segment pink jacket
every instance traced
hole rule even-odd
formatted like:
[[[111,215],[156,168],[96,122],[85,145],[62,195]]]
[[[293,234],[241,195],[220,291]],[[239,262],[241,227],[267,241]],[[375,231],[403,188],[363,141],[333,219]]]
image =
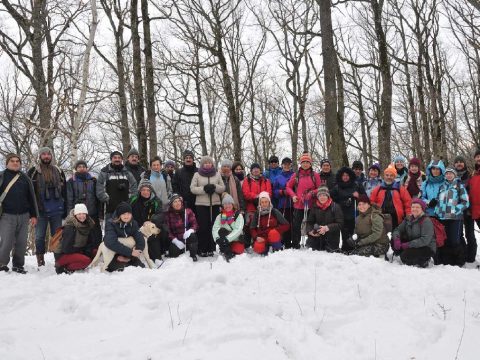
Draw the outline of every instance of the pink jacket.
[[[297,196],[300,200],[293,204],[295,209],[304,209],[304,202],[308,201],[309,208],[312,208],[315,197],[315,193],[317,189],[321,184],[320,175],[311,169],[307,170],[300,169],[297,173],[294,173],[287,183],[286,188],[287,194],[291,197]]]

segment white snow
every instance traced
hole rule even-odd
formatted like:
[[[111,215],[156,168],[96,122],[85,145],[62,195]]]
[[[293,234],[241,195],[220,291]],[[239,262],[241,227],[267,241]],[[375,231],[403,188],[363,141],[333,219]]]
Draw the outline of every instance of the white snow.
[[[186,256],[169,260],[158,270],[128,268],[122,273],[106,274],[97,269],[71,275],[55,275],[52,256],[48,256],[46,268],[37,272],[33,256],[27,258],[28,275],[0,273],[0,360],[44,359],[48,360],[195,359],[412,359],[455,359],[458,349],[458,359],[479,359],[480,321],[480,272],[476,267],[464,268],[437,266],[426,269],[413,268],[375,258],[347,257],[340,254],[289,250],[262,257],[244,254],[227,263],[220,257],[194,263]]]

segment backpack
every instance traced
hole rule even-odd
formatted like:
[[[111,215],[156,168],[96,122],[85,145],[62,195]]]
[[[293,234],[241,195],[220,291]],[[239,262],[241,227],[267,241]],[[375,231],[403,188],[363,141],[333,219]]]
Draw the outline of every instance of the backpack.
[[[447,237],[444,225],[436,218],[434,217],[429,217],[433,225],[434,229],[434,235],[436,243],[436,247],[439,248],[444,246],[446,241]],[[421,224],[422,224],[424,220],[423,219]]]
[[[299,175],[300,170],[297,170],[296,174],[295,172],[295,183],[293,187],[294,194],[295,192],[296,194],[298,183],[299,183],[300,173]],[[314,185],[314,189],[316,189],[318,188],[315,177],[315,173],[312,168],[310,172],[310,177]]]
[[[63,234],[64,226],[60,226],[62,227],[57,228],[54,235],[50,237],[49,243],[48,246],[48,251],[52,252],[56,252],[59,248],[61,244],[61,241],[63,237]]]

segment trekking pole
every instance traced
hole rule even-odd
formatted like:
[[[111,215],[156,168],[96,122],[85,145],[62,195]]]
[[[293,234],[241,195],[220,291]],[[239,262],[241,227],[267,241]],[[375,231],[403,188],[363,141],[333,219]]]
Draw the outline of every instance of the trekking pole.
[[[354,216],[355,220],[357,216],[357,201],[355,197],[354,199]]]

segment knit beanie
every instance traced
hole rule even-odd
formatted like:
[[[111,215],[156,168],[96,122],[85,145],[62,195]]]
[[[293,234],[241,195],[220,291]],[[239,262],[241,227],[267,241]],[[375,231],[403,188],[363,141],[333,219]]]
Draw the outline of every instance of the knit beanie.
[[[445,175],[449,172],[453,173],[455,176],[455,177],[457,176],[457,172],[454,168],[450,167],[448,167],[447,169],[446,167],[445,174]]]
[[[324,186],[320,186],[322,187],[318,188],[317,193],[317,197],[319,197],[321,195],[325,195],[329,197],[330,197],[330,195],[328,187]]]
[[[183,159],[184,159],[188,156],[192,156],[190,157],[194,158],[194,153],[190,150],[185,150],[183,153]]]
[[[233,162],[230,160],[226,159],[221,162],[221,167],[227,167],[231,169],[233,165]]]
[[[110,160],[112,160],[112,158],[116,155],[118,155],[122,157],[123,160],[123,155],[120,151],[116,150],[112,152],[111,152],[110,156]]]
[[[458,156],[456,156],[454,160],[454,163],[461,162],[465,164],[466,164],[466,161],[464,157],[460,155]]]
[[[301,165],[302,162],[309,162],[311,165],[313,162],[312,158],[308,152],[303,152],[302,156],[301,154],[299,161]]]
[[[384,170],[384,174],[393,174],[396,178],[397,174],[397,171],[394,165],[395,164],[391,164]]]
[[[164,165],[165,167],[167,166],[171,166],[175,167],[175,162],[171,160],[166,160]]]
[[[290,164],[292,163],[292,159],[288,157],[284,157],[286,158],[283,158],[281,163],[282,165],[285,164]]]
[[[411,204],[414,205],[412,204],[417,204],[421,206],[422,209],[425,213],[426,207],[427,209],[427,204],[420,198],[413,198]]]
[[[229,204],[234,204],[234,200],[232,196],[230,194],[226,193],[225,194],[224,196],[223,194],[222,202],[222,206]]]
[[[261,166],[257,163],[252,163],[250,167],[250,171],[251,171],[256,168],[260,169],[261,171]]]
[[[268,192],[264,191],[260,192],[258,199],[267,198],[270,202],[270,196]]]
[[[322,159],[320,163],[320,166],[323,166],[323,164],[327,163],[331,165],[331,161],[329,159],[325,158],[326,159]]]
[[[359,169],[363,171],[364,167],[362,162],[359,160],[355,160],[352,164],[352,170]]]
[[[270,163],[274,162],[278,163],[279,162],[279,158],[277,156],[273,155],[271,157],[270,155],[269,162]]]
[[[137,149],[135,148],[131,148],[129,152],[127,154],[127,158],[131,156],[131,155],[135,155],[140,156],[140,155]]]
[[[359,195],[359,196],[357,200],[358,203],[363,202],[361,203],[366,203],[370,204],[371,202],[370,203],[370,199],[366,194],[363,194]]]
[[[147,179],[143,179],[139,184],[138,189],[139,193],[143,188],[148,187],[151,192],[155,192],[154,191],[151,181]]]
[[[83,214],[88,214],[88,210],[85,204],[81,203],[77,204],[76,204],[74,208],[74,215]]]
[[[380,174],[381,170],[379,163],[375,163],[371,165],[368,169],[369,171],[373,169],[377,170]]]
[[[88,168],[88,166],[86,162],[87,161],[82,160],[78,160],[75,164],[74,168],[75,170],[81,165],[86,166],[84,167]]]
[[[43,154],[46,153],[48,153],[52,155],[52,151],[51,148],[47,147],[42,147],[41,149],[40,147],[38,151],[39,157]]]
[[[179,194],[175,193],[174,193],[169,197],[169,201],[168,203],[169,207],[172,206],[173,202],[178,199],[180,199],[182,202],[183,204],[183,199]]]
[[[409,162],[409,168],[411,165],[415,165],[420,168],[421,164],[420,160],[418,158],[414,157],[412,157]]]
[[[6,165],[8,165],[9,161],[14,158],[18,158],[20,161],[21,164],[21,159],[18,155],[13,153],[9,153],[8,155],[7,153],[6,160]]]
[[[127,213],[132,213],[132,208],[130,204],[126,202],[121,202],[117,207],[115,211],[116,215],[119,217],[124,214]]]
[[[402,162],[405,165],[407,161],[407,160],[404,156],[400,155],[398,155],[394,157],[393,161],[394,163],[398,162]]]

